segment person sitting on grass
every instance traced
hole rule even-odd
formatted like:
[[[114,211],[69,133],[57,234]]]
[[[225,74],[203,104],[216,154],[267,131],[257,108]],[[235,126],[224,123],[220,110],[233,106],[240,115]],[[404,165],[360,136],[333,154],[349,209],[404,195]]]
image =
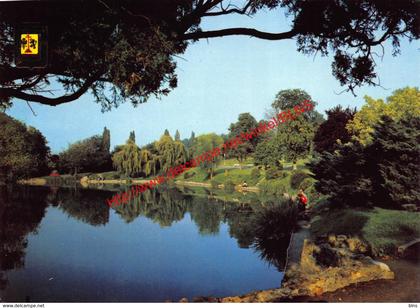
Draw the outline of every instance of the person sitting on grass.
[[[242,185],[242,187],[248,187],[248,185],[245,180]]]

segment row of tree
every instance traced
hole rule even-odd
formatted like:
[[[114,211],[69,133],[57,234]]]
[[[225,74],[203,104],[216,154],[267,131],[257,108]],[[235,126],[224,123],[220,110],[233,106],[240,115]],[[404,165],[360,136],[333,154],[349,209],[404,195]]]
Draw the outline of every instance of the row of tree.
[[[327,111],[328,119],[319,127],[314,140],[316,153],[315,158],[309,166],[317,181],[316,188],[319,192],[328,195],[333,204],[351,206],[381,206],[399,208],[406,204],[420,204],[419,179],[420,161],[420,91],[416,88],[405,88],[396,91],[386,101],[365,97],[366,103],[358,113],[354,110],[337,107]]]

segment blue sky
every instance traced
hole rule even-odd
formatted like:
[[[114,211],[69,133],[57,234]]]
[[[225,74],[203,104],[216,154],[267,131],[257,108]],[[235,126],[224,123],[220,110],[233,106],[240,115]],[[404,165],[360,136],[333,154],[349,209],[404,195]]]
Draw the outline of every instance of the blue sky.
[[[192,130],[197,134],[213,132],[218,133],[226,133],[230,123],[234,122],[240,113],[249,112],[258,120],[263,118],[278,91],[291,88],[300,88],[308,92],[314,101],[318,102],[317,110],[321,112],[338,104],[346,106],[359,107],[364,103],[363,96],[368,95],[375,98],[386,98],[396,89],[408,86],[419,86],[419,43],[403,41],[401,45],[401,55],[392,58],[390,44],[386,45],[384,60],[377,59],[377,70],[383,87],[363,87],[356,90],[357,98],[350,93],[336,94],[343,90],[331,74],[331,57],[307,56],[297,52],[295,40],[269,41],[254,38],[233,36],[200,41],[189,46],[186,53],[177,58],[178,87],[167,96],[159,100],[153,98],[134,109],[128,102],[109,112],[101,113],[101,109],[90,94],[86,94],[74,102],[54,107],[31,103],[35,116],[24,101],[14,100],[14,106],[6,113],[40,130],[46,137],[53,152],[58,152],[66,148],[68,144],[101,133],[105,125],[111,130],[111,146],[124,143],[128,137],[129,131],[135,130],[137,144],[143,145],[159,138],[167,128],[173,136],[177,128],[181,132],[181,138],[189,137]],[[255,27],[261,30],[276,32],[289,30],[288,22],[281,10],[262,12],[252,18],[240,16],[223,16],[205,20],[202,29],[215,29],[240,26]]]

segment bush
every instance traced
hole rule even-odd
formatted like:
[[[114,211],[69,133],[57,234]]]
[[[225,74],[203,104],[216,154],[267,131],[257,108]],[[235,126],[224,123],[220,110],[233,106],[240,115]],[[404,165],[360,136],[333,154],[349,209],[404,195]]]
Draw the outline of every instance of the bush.
[[[224,184],[224,188],[226,192],[233,192],[235,189],[235,184],[230,180],[229,180]]]
[[[272,167],[268,169],[267,168],[265,178],[268,180],[279,178],[284,178],[289,174],[285,171],[282,171],[281,169],[274,167]]]
[[[281,182],[277,181],[262,181],[259,186],[260,189],[262,193],[266,194],[279,195],[283,195],[286,191],[287,193],[287,188],[285,184]]]
[[[211,188],[216,189],[217,189],[219,184],[216,180],[212,179],[210,182],[211,186]]]
[[[277,169],[279,170],[283,170],[284,168],[282,163],[278,161],[277,160],[275,164]]]
[[[306,178],[300,183],[299,188],[303,190],[307,190],[314,185],[315,181],[313,178],[308,177]]]
[[[251,178],[254,180],[258,180],[260,178],[261,174],[260,170],[257,168],[256,168],[252,170],[251,173]]]
[[[290,186],[294,189],[298,189],[300,185],[303,181],[305,179],[311,176],[308,175],[308,174],[301,171],[297,171],[293,173],[292,174],[290,181]]]

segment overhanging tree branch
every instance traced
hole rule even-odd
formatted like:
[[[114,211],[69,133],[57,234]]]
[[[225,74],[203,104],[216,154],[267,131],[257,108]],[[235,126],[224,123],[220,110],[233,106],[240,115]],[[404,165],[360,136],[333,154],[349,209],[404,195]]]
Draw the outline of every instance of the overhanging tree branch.
[[[28,101],[39,102],[39,103],[51,106],[55,106],[73,101],[77,99],[85,93],[89,88],[97,79],[96,77],[91,77],[85,81],[83,85],[76,91],[69,95],[66,95],[54,98],[51,98],[36,94],[31,94],[23,92],[17,89],[0,88],[0,98],[5,97],[13,97],[24,100]]]
[[[226,29],[207,31],[199,31],[187,33],[181,36],[181,39],[186,40],[195,40],[208,38],[228,36],[235,35],[245,35],[257,38],[269,40],[276,40],[289,39],[293,37],[299,33],[294,30],[278,33],[274,33],[264,32],[251,28],[230,28]]]

